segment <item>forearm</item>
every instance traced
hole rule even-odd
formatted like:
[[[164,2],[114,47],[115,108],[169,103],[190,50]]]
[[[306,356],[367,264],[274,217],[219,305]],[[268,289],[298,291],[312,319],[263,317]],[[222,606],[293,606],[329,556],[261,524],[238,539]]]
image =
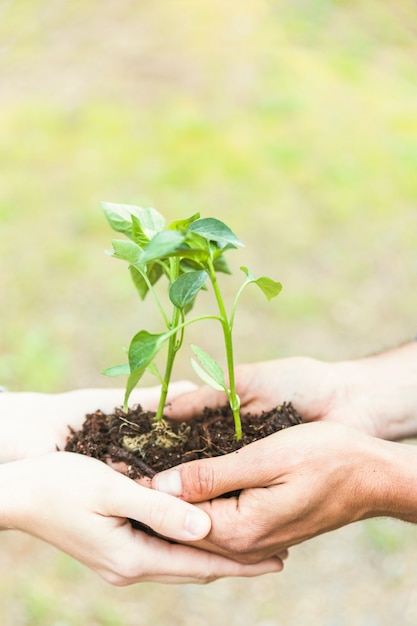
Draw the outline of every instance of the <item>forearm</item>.
[[[346,383],[348,400],[354,398],[365,405],[375,425],[375,435],[388,440],[399,440],[417,435],[417,340],[395,349],[390,350],[380,354],[356,360],[334,363],[334,370]]]

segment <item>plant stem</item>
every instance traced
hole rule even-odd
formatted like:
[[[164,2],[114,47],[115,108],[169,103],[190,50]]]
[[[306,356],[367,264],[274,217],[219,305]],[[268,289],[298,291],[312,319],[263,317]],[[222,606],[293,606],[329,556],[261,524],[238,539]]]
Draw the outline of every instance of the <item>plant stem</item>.
[[[155,416],[155,420],[159,420],[163,418],[163,414],[165,405],[174,362],[176,354],[181,344],[177,339],[178,330],[184,331],[179,326],[179,322],[181,315],[180,309],[174,306],[172,319],[168,326],[173,332],[168,341],[168,350],[165,370],[158,407]],[[179,258],[171,258],[171,267],[170,278],[172,284],[179,276],[180,264]]]
[[[232,336],[232,325],[229,321],[217,280],[216,274],[211,259],[208,264],[210,278],[218,305],[225,344],[226,355],[229,381],[229,389],[228,393],[229,403],[233,414],[236,438],[239,441],[242,437],[242,430],[240,414],[240,401],[236,392],[234,368],[234,360]]]

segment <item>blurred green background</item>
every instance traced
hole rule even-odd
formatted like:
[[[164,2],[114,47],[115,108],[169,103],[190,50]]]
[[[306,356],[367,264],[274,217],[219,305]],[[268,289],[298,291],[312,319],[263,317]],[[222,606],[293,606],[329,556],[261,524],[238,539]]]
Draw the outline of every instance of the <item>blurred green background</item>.
[[[237,361],[247,361],[299,354],[337,360],[368,354],[410,339],[417,334],[417,11],[413,0],[379,1],[309,0],[243,0],[239,3],[175,0],[136,2],[129,0],[0,0],[0,383],[14,390],[58,391],[75,387],[115,384],[101,376],[100,369],[122,359],[122,348],[139,328],[152,329],[153,307],[138,302],[124,265],[103,255],[113,236],[100,211],[99,200],[152,205],[170,220],[187,217],[196,211],[225,220],[247,246],[228,257],[237,275],[223,279],[225,291],[232,294],[240,283],[239,265],[248,265],[256,275],[268,274],[284,283],[283,293],[269,305],[256,290],[246,293],[239,311],[235,336]],[[220,624],[366,626],[417,623],[415,529],[380,519],[348,528],[295,548],[283,574],[254,581],[220,581],[206,588],[145,585],[123,590],[111,588],[69,558],[32,539],[3,532],[0,561],[0,622],[6,626],[71,625]],[[207,328],[197,342],[222,361],[222,348],[213,346],[215,329]],[[193,378],[187,353],[180,359],[177,377]]]

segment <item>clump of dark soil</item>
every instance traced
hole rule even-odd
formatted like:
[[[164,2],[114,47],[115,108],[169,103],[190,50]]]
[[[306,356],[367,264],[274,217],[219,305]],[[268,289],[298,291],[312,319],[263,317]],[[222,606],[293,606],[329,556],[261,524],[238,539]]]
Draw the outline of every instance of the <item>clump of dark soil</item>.
[[[161,471],[187,461],[223,455],[238,450],[243,446],[288,427],[302,423],[302,419],[289,402],[259,416],[246,415],[242,417],[243,438],[236,442],[233,419],[229,406],[214,411],[206,408],[202,414],[191,421],[181,423],[166,419],[154,421],[154,413],[144,411],[138,405],[126,413],[120,408],[116,408],[113,414],[105,414],[99,410],[92,414],[87,415],[81,430],[71,433],[64,450],[84,454],[112,464],[123,463],[126,467],[125,474],[132,478],[151,477]]]

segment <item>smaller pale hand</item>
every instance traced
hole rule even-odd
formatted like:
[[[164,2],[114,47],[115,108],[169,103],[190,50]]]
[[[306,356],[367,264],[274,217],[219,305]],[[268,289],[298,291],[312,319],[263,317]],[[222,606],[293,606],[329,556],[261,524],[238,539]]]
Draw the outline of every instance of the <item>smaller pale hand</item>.
[[[14,392],[0,393],[0,462],[12,461],[51,452],[64,447],[70,427],[75,430],[81,427],[86,415],[98,409],[108,413],[113,412],[114,408],[123,404],[124,389],[110,389],[90,388],[55,394],[24,392]],[[152,410],[156,408],[161,387],[139,388],[132,393],[130,405],[141,403],[145,408]],[[195,389],[194,384],[183,381],[171,385],[168,400],[172,400],[177,395]]]
[[[224,576],[253,576],[282,570],[281,558],[273,558],[253,566],[247,566],[217,555],[190,546],[175,544],[133,528],[128,519],[137,520],[152,528],[155,532],[181,542],[193,542],[204,537],[210,531],[210,519],[207,514],[180,500],[139,485],[97,460],[72,453],[57,452],[0,466],[0,529],[14,528],[38,537],[62,550],[92,569],[113,585],[124,585],[144,581],[153,581],[169,583],[205,583]]]

